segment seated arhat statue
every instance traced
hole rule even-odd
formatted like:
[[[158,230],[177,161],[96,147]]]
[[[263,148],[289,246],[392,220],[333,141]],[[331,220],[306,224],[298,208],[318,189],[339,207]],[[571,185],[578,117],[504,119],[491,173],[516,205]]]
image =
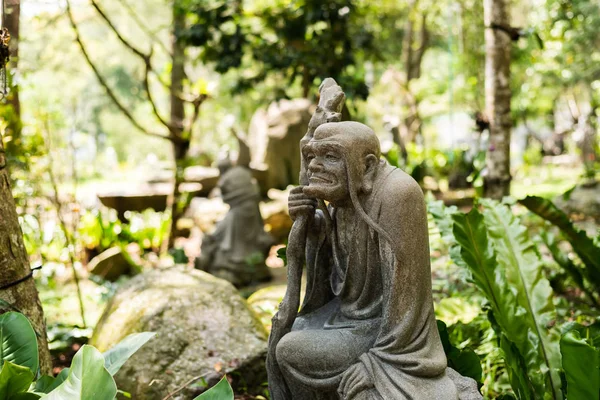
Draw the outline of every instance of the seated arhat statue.
[[[217,223],[215,231],[203,238],[200,257],[196,258],[195,267],[232,282],[237,287],[245,286],[254,283],[270,280],[271,275],[265,261],[273,244],[273,239],[264,229],[264,224],[259,208],[260,192],[250,170],[246,167],[225,165],[221,163],[219,167],[221,171],[221,177],[218,185],[220,189],[223,201],[229,205],[230,209],[223,220]]]
[[[269,381],[273,400],[347,399],[392,400],[448,400],[481,398],[475,381],[449,369],[437,328],[433,306],[426,206],[421,188],[410,176],[380,159],[380,141],[369,127],[357,122],[329,122],[320,125],[306,136],[301,149],[308,183],[292,190],[289,199],[289,211],[292,218],[308,224],[304,246],[307,286],[303,304],[290,329],[278,338],[271,337]],[[288,263],[294,245],[290,236]]]

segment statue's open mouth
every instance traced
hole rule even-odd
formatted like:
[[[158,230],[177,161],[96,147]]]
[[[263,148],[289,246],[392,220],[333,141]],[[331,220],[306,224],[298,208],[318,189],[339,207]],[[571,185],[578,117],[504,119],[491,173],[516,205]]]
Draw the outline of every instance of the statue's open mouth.
[[[326,178],[322,176],[316,175],[311,175],[309,179],[309,182],[312,183],[321,183],[332,184],[333,182],[331,180]]]

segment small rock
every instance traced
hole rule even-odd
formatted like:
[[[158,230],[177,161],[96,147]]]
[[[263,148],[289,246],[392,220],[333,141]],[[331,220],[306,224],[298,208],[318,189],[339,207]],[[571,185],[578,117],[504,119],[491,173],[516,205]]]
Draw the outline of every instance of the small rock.
[[[92,274],[99,276],[106,280],[113,282],[123,275],[130,274],[132,271],[131,265],[120,247],[113,247],[92,258],[88,265],[88,268]]]

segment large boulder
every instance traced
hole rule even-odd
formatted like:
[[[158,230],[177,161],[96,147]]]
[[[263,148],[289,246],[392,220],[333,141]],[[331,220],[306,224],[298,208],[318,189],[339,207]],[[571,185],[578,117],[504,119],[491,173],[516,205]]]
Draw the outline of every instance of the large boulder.
[[[94,332],[91,343],[102,351],[107,350],[131,333],[146,331],[157,332],[157,336],[140,349],[121,369],[115,378],[120,389],[131,393],[133,398],[139,400],[161,399],[185,385],[196,377],[204,377],[209,384],[216,381],[222,374],[237,371],[236,375],[249,388],[260,386],[265,381],[264,362],[267,345],[267,333],[255,314],[230,283],[201,271],[175,267],[167,269],[157,269],[136,276],[119,289],[107,306]],[[197,385],[189,385],[171,398],[174,399],[190,399],[205,390]]]
[[[251,161],[250,165],[254,170],[266,171],[267,175],[264,183],[260,181],[263,191],[271,188],[284,189],[291,184],[297,184],[300,170],[300,154],[299,141],[306,133],[313,109],[311,102],[306,99],[295,99],[293,100],[282,100],[273,103],[266,109],[259,109],[251,119],[247,141],[251,154]]]

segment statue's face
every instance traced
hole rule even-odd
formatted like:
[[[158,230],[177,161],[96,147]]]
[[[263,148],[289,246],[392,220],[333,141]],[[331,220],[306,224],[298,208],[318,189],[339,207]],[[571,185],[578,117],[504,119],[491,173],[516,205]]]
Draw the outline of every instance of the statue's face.
[[[340,205],[349,200],[349,191],[348,178],[345,163],[346,162],[341,153],[339,147],[331,143],[326,143],[312,142],[305,146],[303,152],[307,162],[309,185],[303,190],[307,195],[325,200],[335,205]]]

